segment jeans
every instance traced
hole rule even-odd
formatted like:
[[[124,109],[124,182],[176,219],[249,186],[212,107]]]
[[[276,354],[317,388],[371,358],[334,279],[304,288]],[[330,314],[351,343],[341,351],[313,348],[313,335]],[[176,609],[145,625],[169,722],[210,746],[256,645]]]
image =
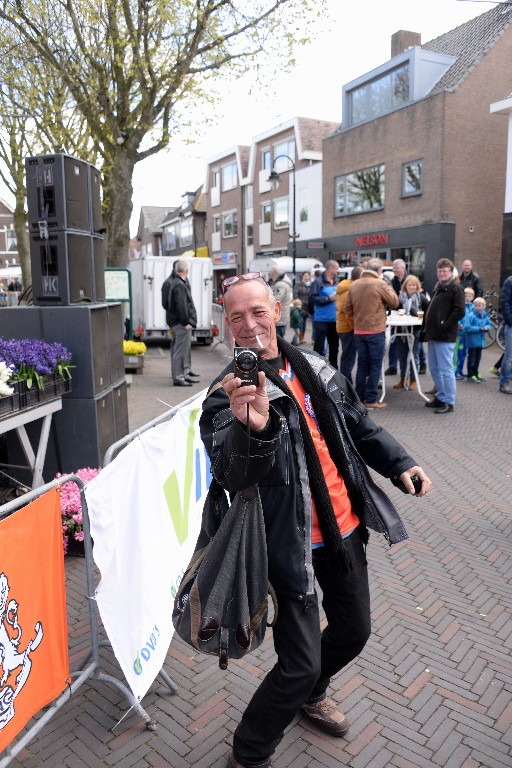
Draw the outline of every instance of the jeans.
[[[358,358],[355,389],[361,401],[371,403],[377,402],[378,385],[381,374],[382,365],[385,349],[385,332],[373,334],[354,334]]]
[[[284,338],[286,331],[287,326],[285,325],[276,325],[276,334],[282,338]]]
[[[455,342],[448,342],[428,341],[428,357],[430,372],[436,386],[437,394],[437,399],[443,403],[454,405],[455,401],[456,385],[455,374],[453,366],[453,361]]]
[[[278,662],[267,675],[253,696],[234,734],[233,747],[236,760],[251,768],[267,766],[287,727],[305,702],[323,699],[331,677],[356,657],[363,649],[371,633],[370,602],[365,548],[367,537],[366,529],[360,525],[351,535],[344,539],[344,552],[352,567],[349,573],[342,572],[338,562],[333,562],[325,547],[313,550],[313,563],[317,580],[323,592],[323,605],[328,623],[324,631],[320,630],[318,599],[315,593],[299,601],[298,596],[277,592],[279,615],[272,633]]]
[[[505,386],[512,377],[512,326],[505,324],[505,350],[501,366],[500,367],[500,385]]]
[[[467,353],[468,355],[467,369],[468,371],[468,378],[474,376],[478,377],[478,374],[482,351],[482,348],[470,348]]]
[[[341,346],[341,353],[339,370],[352,384],[352,373],[356,360],[356,345],[353,332],[338,333]]]
[[[328,358],[330,365],[337,369],[338,365],[338,356],[339,340],[335,322],[324,322],[314,321],[314,351],[323,356],[325,353],[325,342],[327,339],[328,349]]]
[[[397,340],[391,342],[388,353],[388,367],[396,369],[398,361],[398,351],[396,343]]]

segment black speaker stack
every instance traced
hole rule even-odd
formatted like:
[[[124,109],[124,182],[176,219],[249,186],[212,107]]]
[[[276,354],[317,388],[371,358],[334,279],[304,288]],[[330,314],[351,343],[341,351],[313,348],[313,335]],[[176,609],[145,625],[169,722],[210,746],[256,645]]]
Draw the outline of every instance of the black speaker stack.
[[[127,394],[123,352],[124,318],[121,304],[105,302],[104,263],[99,172],[91,164],[64,154],[57,154],[26,158],[26,177],[34,306],[13,307],[3,313],[0,333],[6,338],[39,338],[62,343],[72,353],[72,392],[63,396],[63,409],[55,413],[44,468],[44,477],[47,482],[58,472],[74,472],[80,468],[101,466],[106,449],[129,432]],[[16,441],[9,439],[9,463],[17,463],[19,448]],[[37,441],[40,430],[39,422],[35,422],[26,428],[30,438]]]
[[[36,306],[67,306],[78,302],[105,302],[103,230],[101,207],[101,179],[98,170],[85,161],[63,154],[29,157],[25,159],[33,301]]]

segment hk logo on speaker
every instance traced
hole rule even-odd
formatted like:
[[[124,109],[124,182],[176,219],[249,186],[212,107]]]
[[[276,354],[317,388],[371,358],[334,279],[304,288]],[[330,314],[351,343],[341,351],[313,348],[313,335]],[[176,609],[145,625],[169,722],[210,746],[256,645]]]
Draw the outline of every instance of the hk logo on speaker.
[[[58,296],[59,292],[58,287],[58,277],[43,277],[42,279],[43,295],[48,296]]]

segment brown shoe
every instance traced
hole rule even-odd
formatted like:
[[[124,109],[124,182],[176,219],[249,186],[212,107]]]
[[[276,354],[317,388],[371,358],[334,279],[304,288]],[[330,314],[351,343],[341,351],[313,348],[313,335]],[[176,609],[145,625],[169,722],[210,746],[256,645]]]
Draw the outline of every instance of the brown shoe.
[[[388,407],[388,404],[383,402],[375,402],[371,403],[367,402],[362,403],[369,409],[383,409]]]
[[[393,388],[398,390],[400,389],[404,389],[404,380],[402,377],[394,386],[393,384]]]
[[[416,380],[415,379],[411,379],[409,383],[409,390],[416,390],[417,386]]]
[[[229,754],[228,758],[227,763],[228,768],[246,768],[243,764],[237,761],[234,755],[233,751]],[[274,767],[272,763],[268,763],[266,767],[267,768],[274,768]]]
[[[437,390],[436,386],[433,386],[430,390],[426,391],[425,394],[430,395],[435,395],[437,394]]]
[[[339,711],[334,702],[330,698],[326,698],[320,701],[312,704],[305,703],[301,709],[302,713],[322,730],[332,736],[341,737],[348,731],[349,726],[348,721],[345,715]]]

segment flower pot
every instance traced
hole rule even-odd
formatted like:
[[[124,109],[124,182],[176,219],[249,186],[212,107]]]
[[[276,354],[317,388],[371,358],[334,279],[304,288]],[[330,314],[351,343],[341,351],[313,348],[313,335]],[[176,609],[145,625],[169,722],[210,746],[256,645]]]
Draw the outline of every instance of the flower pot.
[[[12,386],[14,390],[13,394],[9,396],[0,398],[0,419],[5,418],[20,410],[21,405],[20,400],[20,382],[13,382]]]
[[[30,389],[28,389],[25,381],[16,382],[20,385],[20,392],[21,408],[27,408],[34,407],[48,401],[56,399],[67,392],[71,392],[71,380],[62,378],[56,374],[44,377],[43,386],[41,390],[34,381]]]
[[[124,365],[125,371],[136,373],[142,373],[144,365],[144,355],[124,355]]]

